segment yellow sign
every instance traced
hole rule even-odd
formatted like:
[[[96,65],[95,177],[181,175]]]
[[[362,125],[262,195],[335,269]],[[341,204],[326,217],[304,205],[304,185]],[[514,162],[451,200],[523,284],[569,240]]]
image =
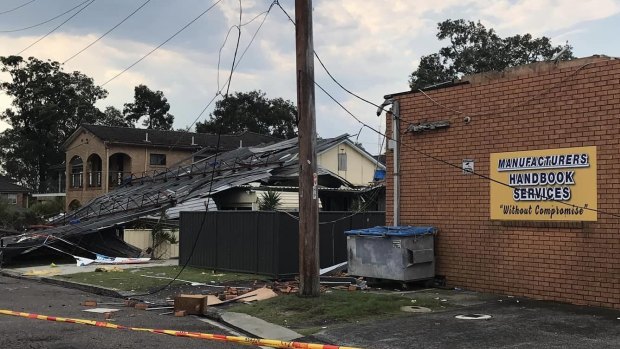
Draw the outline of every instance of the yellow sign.
[[[597,199],[596,146],[584,147],[501,153],[491,153],[490,158],[490,176],[492,180],[490,190],[490,207],[491,219],[496,220],[525,221],[597,221]]]

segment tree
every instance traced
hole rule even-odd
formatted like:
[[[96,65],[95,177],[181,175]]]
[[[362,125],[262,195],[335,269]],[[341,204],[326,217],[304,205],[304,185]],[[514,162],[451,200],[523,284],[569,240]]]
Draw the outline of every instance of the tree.
[[[162,91],[153,91],[144,85],[137,85],[134,90],[134,103],[125,103],[123,113],[127,121],[132,124],[140,120],[141,118],[146,117],[142,124],[149,129],[166,130],[171,130],[174,118],[169,112],[170,106]]]
[[[65,156],[61,147],[64,141],[83,123],[95,123],[102,113],[94,106],[97,101],[106,97],[108,92],[93,83],[93,79],[75,71],[71,73],[64,72],[58,62],[41,60],[31,57],[26,60],[19,56],[0,57],[0,70],[9,76],[10,80],[0,82],[0,89],[13,98],[11,107],[0,113],[0,119],[6,121],[11,127],[0,134],[0,160],[5,171],[27,187],[41,190],[45,184],[49,166],[62,163]]]
[[[100,116],[96,123],[100,125],[112,126],[121,127],[131,127],[131,128],[135,127],[134,123],[127,121],[124,116],[122,112],[118,109],[112,106],[108,106]]]
[[[262,193],[258,201],[260,210],[273,211],[277,209],[280,205],[281,200],[280,193],[276,191],[270,189]]]
[[[203,133],[238,133],[246,130],[283,139],[296,137],[297,131],[296,121],[297,115],[296,107],[291,101],[280,98],[268,99],[263,91],[237,92],[217,102],[214,110],[210,115],[210,120],[196,123],[196,131]]]
[[[438,24],[437,39],[442,40],[448,39],[451,45],[441,48],[438,53],[422,56],[419,66],[410,76],[409,84],[413,90],[448,81],[464,75],[492,71],[500,71],[513,66],[522,65],[545,60],[549,60],[562,50],[563,46],[552,46],[549,37],[534,38],[529,34],[519,35],[503,38],[499,37],[493,29],[487,29],[479,22],[460,20],[447,20]],[[565,60],[574,58],[570,45],[560,59]]]

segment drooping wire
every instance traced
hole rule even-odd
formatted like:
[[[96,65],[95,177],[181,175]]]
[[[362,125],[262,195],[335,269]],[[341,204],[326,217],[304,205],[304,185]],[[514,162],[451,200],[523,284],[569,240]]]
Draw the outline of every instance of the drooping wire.
[[[64,64],[76,57],[86,50],[92,46],[104,37],[121,25],[140,10],[152,0],[147,0],[127,16],[121,21],[115,25],[95,40],[83,48],[79,51],[68,58],[64,61],[61,63]]]
[[[31,0],[27,2],[23,4],[9,10],[7,10],[0,12],[0,15],[12,12],[17,10],[30,4],[38,0]]]
[[[264,15],[263,19],[257,29],[254,33],[250,41],[240,56],[232,71],[235,71],[243,59],[248,50],[253,43],[258,34],[265,22],[274,4],[273,2],[267,11],[265,11],[260,14],[242,25],[240,26],[244,26],[252,22],[261,15],[265,14]],[[230,73],[228,78],[220,89],[218,78],[218,89],[213,97],[202,110],[193,121],[187,128],[188,132],[198,121],[210,106],[214,102],[217,97],[222,95],[223,87],[229,85],[230,78],[232,80],[232,75]],[[180,142],[181,137],[180,136],[172,147],[168,148],[171,150]],[[219,75],[219,63],[218,65],[218,77]],[[226,39],[228,38],[228,33]]]
[[[27,50],[50,35],[58,29],[80,13],[89,6],[97,0],[90,0],[90,2],[89,2],[72,15],[64,21],[47,33],[31,44],[16,54],[20,55]]]
[[[202,220],[193,243],[192,247],[188,256],[180,271],[166,284],[156,290],[142,294],[136,295],[132,295],[132,297],[137,297],[151,295],[158,293],[164,290],[177,280],[188,265],[194,253],[207,219],[209,208],[209,204],[213,200],[211,196],[213,188],[213,183],[215,178],[216,168],[218,164],[218,158],[220,146],[221,136],[223,128],[223,122],[220,123],[217,135],[217,141],[213,161],[213,167],[211,171],[211,175],[208,192],[206,196],[207,199],[205,203],[205,211],[202,217]],[[237,64],[233,62],[228,80],[228,86],[230,86],[230,82],[232,78],[234,71],[241,61],[245,53],[256,37],[273,5],[272,3],[263,21],[256,31],[252,38],[252,39],[242,54]],[[240,13],[240,22],[241,24],[242,8],[241,0],[239,1]],[[210,101],[208,105],[210,105],[218,94]],[[208,108],[206,106],[201,114]],[[240,35],[237,39],[240,40]]]
[[[368,100],[351,91],[344,86],[333,76],[329,70],[325,65],[315,49],[313,52],[323,69],[331,79],[335,83],[342,89],[349,94],[366,103],[378,108],[382,108],[379,105]],[[278,6],[288,18],[295,27],[296,24],[292,17],[288,13],[282,6],[279,2],[277,4]]]
[[[31,29],[42,25],[50,22],[80,7],[90,1],[91,0],[86,0],[66,11],[47,20],[34,25],[28,26],[23,28],[8,30],[0,30],[0,33],[8,33],[21,31]]]
[[[124,69],[120,72],[115,75],[99,86],[103,87],[120,76],[132,68],[146,58],[163,46],[174,38],[211,10],[218,4],[223,0],[217,0],[209,7],[194,18],[188,23],[182,27],[171,36],[169,37],[160,44],[147,53]]]

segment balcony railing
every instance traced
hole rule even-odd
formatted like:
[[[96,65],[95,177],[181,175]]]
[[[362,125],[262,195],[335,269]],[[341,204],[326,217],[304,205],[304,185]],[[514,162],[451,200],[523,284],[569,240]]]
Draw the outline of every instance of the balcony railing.
[[[88,172],[87,179],[88,177],[88,187],[93,188],[101,188],[102,186],[102,172],[100,171],[95,171],[91,172]]]
[[[74,172],[76,173],[71,173],[70,178],[70,182],[71,188],[77,189],[78,188],[82,188],[83,186],[83,172]]]
[[[109,182],[109,186],[110,188],[114,188],[122,185],[126,182],[131,180],[131,172],[115,171],[110,171],[108,176]]]

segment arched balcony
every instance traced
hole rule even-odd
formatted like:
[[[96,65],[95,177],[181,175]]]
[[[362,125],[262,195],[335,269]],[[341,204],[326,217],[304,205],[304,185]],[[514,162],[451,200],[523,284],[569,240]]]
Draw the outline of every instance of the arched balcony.
[[[87,160],[87,179],[88,187],[93,188],[102,188],[102,161],[101,157],[97,154],[91,154]]]
[[[82,158],[76,155],[70,161],[70,187],[74,189],[83,188],[83,162]]]
[[[109,188],[113,188],[119,186],[123,184],[125,180],[131,177],[131,157],[124,153],[115,153],[109,157],[109,171],[108,178]]]

